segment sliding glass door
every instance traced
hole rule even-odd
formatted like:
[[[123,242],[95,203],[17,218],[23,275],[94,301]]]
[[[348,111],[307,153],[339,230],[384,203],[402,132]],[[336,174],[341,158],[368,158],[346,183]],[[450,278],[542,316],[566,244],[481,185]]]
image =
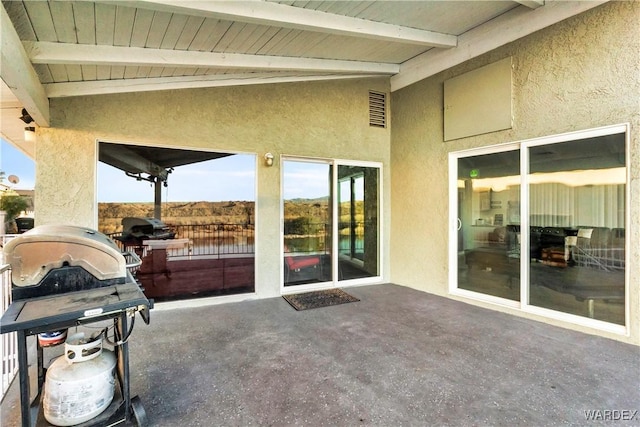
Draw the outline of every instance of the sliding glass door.
[[[532,249],[532,261],[529,265],[529,296],[531,305],[601,320],[621,325],[625,324],[625,186],[626,179],[625,156],[625,134],[617,134],[594,138],[530,147],[528,153],[530,167],[529,176],[529,206],[530,242]]]
[[[615,126],[451,154],[450,163],[451,179],[450,206],[457,215],[451,222],[451,291],[468,297],[497,302],[540,314],[591,325],[626,325],[627,311],[626,290],[627,158],[628,125]]]
[[[284,287],[329,287],[336,282],[364,280],[380,277],[379,236],[379,165],[374,165],[290,158],[283,160],[283,259]]]
[[[339,246],[339,280],[347,280],[379,276],[378,237],[378,168],[346,165],[338,165],[338,203],[339,221],[338,226]]]
[[[520,203],[520,158],[518,149],[501,152],[464,157],[457,159],[457,170],[458,220],[459,228],[457,253],[458,257],[458,267],[457,288],[464,289],[516,301],[520,299],[519,281],[520,273],[520,247],[519,243],[520,229],[519,207]]]
[[[283,208],[284,230],[283,242],[284,254],[284,286],[300,285],[326,282],[332,280],[332,206],[333,208],[331,186],[333,171],[332,163],[314,161],[284,160],[283,165]]]

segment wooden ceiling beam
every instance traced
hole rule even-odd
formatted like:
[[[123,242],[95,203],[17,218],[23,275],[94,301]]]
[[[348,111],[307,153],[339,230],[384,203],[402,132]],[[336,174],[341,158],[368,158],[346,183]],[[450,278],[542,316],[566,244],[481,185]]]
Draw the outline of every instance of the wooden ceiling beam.
[[[516,2],[521,4],[532,9],[536,9],[539,7],[544,6],[545,2],[544,0],[515,0]]]
[[[195,68],[207,68],[304,71],[309,72],[355,73],[390,75],[399,72],[399,65],[394,64],[354,61],[257,55],[158,49],[64,43],[42,42],[24,42],[24,47],[31,62],[35,64],[64,64],[120,66],[145,66]]]
[[[1,42],[0,57],[0,77],[33,119],[38,126],[48,127],[50,123],[49,101],[42,85],[28,57],[8,15],[4,8],[0,6],[0,38]]]
[[[223,74],[196,76],[145,78],[59,83],[44,84],[49,98],[119,93],[140,92],[148,91],[218,87],[299,82],[335,80],[374,77],[379,77],[379,75],[364,75],[360,74],[354,75],[341,74],[337,75],[305,75],[282,73],[248,73],[244,74]]]
[[[351,17],[276,3],[263,1],[216,1],[212,2],[194,1],[150,0],[127,0],[118,2],[108,2],[130,7],[134,7],[181,14],[235,21],[331,34],[411,44],[423,46],[447,48],[455,47],[457,43],[457,37],[453,35]]]
[[[433,49],[401,64],[399,73],[391,77],[391,91],[398,90],[488,52],[499,47],[605,3],[608,0],[584,1],[573,2],[557,1],[547,2],[545,6],[533,10],[523,7],[518,7],[498,17],[459,36],[459,45],[456,49],[442,50]]]

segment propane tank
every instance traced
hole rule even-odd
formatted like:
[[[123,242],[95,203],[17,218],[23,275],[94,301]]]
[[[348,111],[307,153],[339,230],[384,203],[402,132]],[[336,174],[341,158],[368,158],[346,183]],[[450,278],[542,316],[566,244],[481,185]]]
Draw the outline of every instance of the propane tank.
[[[102,349],[102,337],[85,339],[84,334],[80,333],[69,337],[65,345],[65,355],[55,360],[47,370],[44,388],[43,407],[44,416],[49,423],[58,426],[70,426],[82,423],[92,419],[104,411],[110,404],[113,399],[115,387],[114,369],[116,365],[116,358],[113,352]]]

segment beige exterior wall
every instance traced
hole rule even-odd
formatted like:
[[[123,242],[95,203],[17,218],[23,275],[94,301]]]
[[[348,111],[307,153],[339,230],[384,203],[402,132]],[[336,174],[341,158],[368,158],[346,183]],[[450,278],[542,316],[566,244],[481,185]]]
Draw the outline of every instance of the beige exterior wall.
[[[640,52],[640,3],[611,2],[394,93],[392,97],[392,130],[368,127],[368,90],[390,91],[386,78],[153,92],[55,99],[51,100],[52,128],[39,128],[36,158],[36,224],[64,223],[95,227],[97,222],[96,197],[96,140],[205,150],[253,153],[257,154],[257,209],[256,291],[259,297],[279,296],[281,255],[273,248],[280,240],[280,155],[288,155],[373,161],[383,163],[382,260],[386,280],[436,294],[448,295],[448,181],[447,156],[449,152],[626,122],[631,122],[631,221],[628,225],[628,241],[634,242],[629,257],[630,282],[631,336],[614,338],[640,344],[640,201],[640,139],[639,74]],[[448,142],[443,141],[443,81],[512,55],[514,70],[514,125],[512,129]],[[272,169],[263,166],[262,157],[267,151],[277,155]],[[593,333],[600,332],[559,322],[540,319]],[[505,308],[499,309],[519,315],[530,315]]]
[[[640,165],[640,2],[610,2],[396,92],[392,94],[393,126],[391,152],[392,174],[391,281],[439,295],[448,295],[448,156],[449,152],[622,123],[631,123],[631,174],[629,208],[631,220],[628,226],[628,241],[632,242],[628,267],[630,279],[628,303],[631,307],[630,336],[620,336],[549,320],[544,321],[633,343],[640,345]],[[513,109],[514,121],[512,129],[445,142],[443,138],[443,81],[510,56],[513,58]],[[487,305],[492,308],[534,318],[540,318],[510,309]]]
[[[383,164],[383,199],[389,199],[390,130],[368,126],[368,91],[389,92],[389,83],[387,78],[369,79],[166,91],[51,99],[52,127],[39,129],[36,156],[36,225],[51,223],[66,223],[96,228],[97,222],[96,188],[97,140],[214,151],[255,153],[257,158],[256,294],[261,297],[280,295],[281,256],[276,249],[280,245],[280,159],[283,155],[379,162]],[[276,155],[273,167],[265,167],[263,157],[267,151]],[[383,236],[389,236],[388,223],[383,223]],[[383,251],[390,246],[383,241]],[[389,260],[388,252],[382,258]]]

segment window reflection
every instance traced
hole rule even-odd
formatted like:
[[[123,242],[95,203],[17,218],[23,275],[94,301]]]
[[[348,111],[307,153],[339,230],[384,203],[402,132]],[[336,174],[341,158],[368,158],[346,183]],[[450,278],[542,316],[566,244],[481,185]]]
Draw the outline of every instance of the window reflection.
[[[529,305],[621,325],[625,325],[625,251],[626,183],[625,132],[603,136],[528,147],[529,163],[527,213],[528,229],[521,229],[520,177],[519,150],[459,158],[457,183],[459,228],[458,237],[458,288],[511,300],[519,300],[521,289],[520,266],[522,258],[529,269]],[[521,247],[522,240],[528,241],[528,250],[523,253]]]
[[[136,253],[143,262],[134,272],[148,297],[161,301],[250,292],[254,292],[255,187],[255,155],[222,153],[105,143],[99,144],[98,185],[98,229],[109,236],[124,250]]]
[[[379,277],[379,168],[353,165],[337,165],[315,161],[286,160],[283,165],[284,252],[284,286],[311,284],[336,280],[340,281]],[[333,200],[335,196],[338,222],[333,225]],[[337,184],[333,186],[333,167],[337,167]],[[334,255],[333,249],[333,235],[337,235],[337,251]],[[336,264],[338,270],[334,275],[333,268]]]
[[[378,255],[378,168],[340,165],[338,169],[338,195],[339,217],[338,233],[339,259],[339,280],[345,280],[379,276]]]
[[[516,301],[520,298],[519,282],[520,272],[520,209],[519,151],[512,151],[458,159],[458,216],[461,226],[458,232],[458,288],[469,290]]]
[[[287,160],[283,162],[284,228],[284,285],[288,286],[330,281],[332,277],[331,261],[332,227],[330,188],[332,177],[332,165],[325,163]]]
[[[530,267],[530,304],[559,311],[624,325],[625,271],[625,149],[624,134],[530,148],[530,229],[532,252]]]

